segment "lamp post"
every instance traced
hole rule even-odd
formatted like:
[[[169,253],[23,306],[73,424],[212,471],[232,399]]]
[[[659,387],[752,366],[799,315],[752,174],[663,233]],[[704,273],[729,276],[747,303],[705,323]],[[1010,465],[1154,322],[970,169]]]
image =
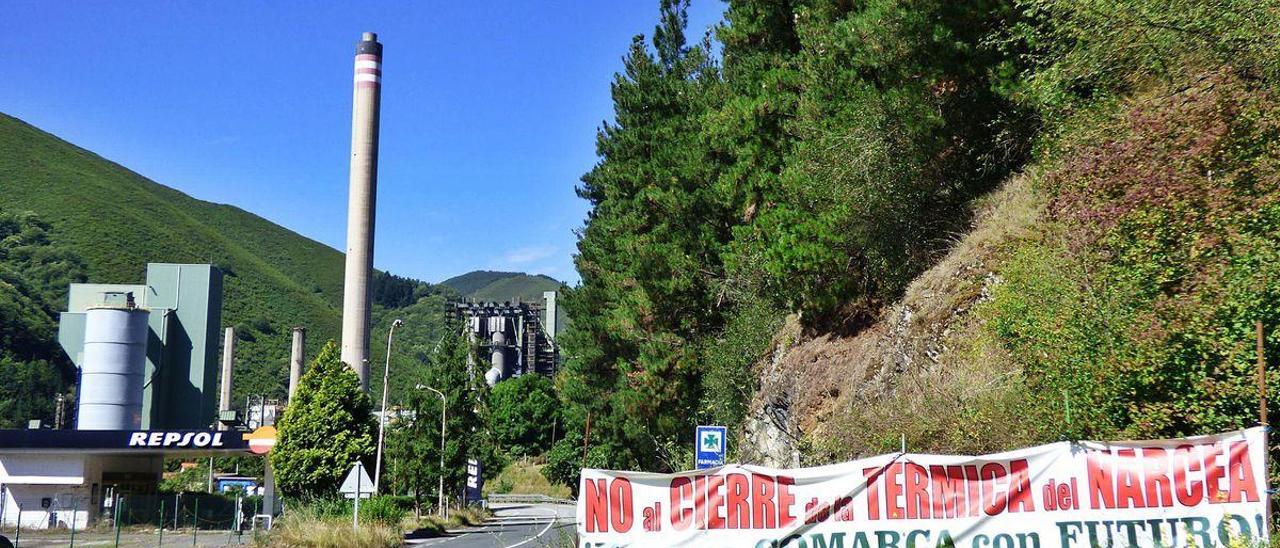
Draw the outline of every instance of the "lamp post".
[[[438,503],[442,518],[447,516],[447,511],[444,502],[443,486],[444,466],[445,439],[446,427],[446,416],[447,404],[445,395],[440,391],[424,385],[419,384],[414,388],[430,390],[439,396],[442,402],[440,438],[441,438],[440,463],[438,497],[439,497]]]
[[[388,333],[386,360],[383,379],[381,413],[380,417],[377,452],[376,456],[374,486],[373,493],[380,493],[380,481],[382,458],[384,443],[385,426],[387,421],[386,413],[387,409],[389,366],[391,357],[392,339],[395,329],[403,324],[402,320],[396,319],[392,323]]]

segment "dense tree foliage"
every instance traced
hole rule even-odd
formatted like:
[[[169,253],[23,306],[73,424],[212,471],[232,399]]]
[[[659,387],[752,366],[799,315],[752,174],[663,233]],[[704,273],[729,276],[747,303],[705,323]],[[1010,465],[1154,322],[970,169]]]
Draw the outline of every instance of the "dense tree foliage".
[[[420,299],[439,292],[428,283],[414,279],[380,271],[375,271],[370,284],[371,297],[373,302],[386,308],[393,309],[403,308],[415,303]]]
[[[552,438],[558,431],[563,432],[563,425],[559,423],[559,405],[552,381],[543,375],[528,374],[499,382],[491,389],[488,404],[490,411],[489,424],[495,440],[503,451],[512,456],[518,457],[539,455],[550,449]]]
[[[30,212],[17,214],[0,211],[0,374],[6,381],[0,384],[0,428],[25,427],[28,420],[38,419],[50,424],[54,418],[57,395],[63,394],[69,402],[75,402],[68,388],[75,380],[76,371],[56,342],[58,312],[63,309],[69,284],[84,281],[85,265],[77,255],[49,241],[49,225]],[[69,404],[65,411],[73,411]]]
[[[575,323],[561,339],[567,362],[558,382],[569,433],[551,453],[547,476],[570,482],[581,464],[666,470],[689,466],[688,442],[696,422],[741,423],[756,381],[752,366],[766,353],[780,317],[795,312],[807,333],[853,334],[872,322],[969,227],[975,202],[1028,162],[1067,174],[1039,182],[1065,232],[1080,237],[1108,228],[1065,253],[1030,254],[1013,262],[1015,284],[1002,291],[992,339],[1023,359],[1033,393],[1059,395],[1123,362],[1127,371],[1076,395],[1115,432],[1191,433],[1238,424],[1242,407],[1206,395],[1206,389],[1245,398],[1232,371],[1193,372],[1197,359],[1243,365],[1246,352],[1219,336],[1270,313],[1251,304],[1270,283],[1246,277],[1267,259],[1270,196],[1260,189],[1275,152],[1269,114],[1251,94],[1280,75],[1275,24],[1280,8],[1276,1],[872,0],[731,0],[712,40],[690,46],[684,36],[684,1],[662,0],[652,40],[636,37],[612,86],[615,113],[598,131],[598,164],[583,177],[579,193],[592,206],[575,259],[583,283],[564,300]],[[1145,126],[1123,129],[1115,104],[1140,92],[1176,100],[1166,113],[1133,112]],[[1250,249],[1249,267],[1229,262],[1190,267],[1220,257],[1173,233]],[[1182,275],[1238,288],[1239,292],[1147,287],[1155,279],[1183,284]],[[1114,304],[1122,296],[1132,307],[1110,319],[1090,315],[1090,302]],[[1125,330],[1139,319],[1159,329],[1141,336]],[[1094,264],[1083,279],[1045,264],[1071,269]],[[1084,309],[1047,307],[1031,294]],[[1072,324],[1089,343],[1054,330]],[[1063,169],[1055,163],[1069,153],[1081,159]],[[1103,168],[1116,171],[1108,181],[1088,173]],[[1097,227],[1096,214],[1118,217]],[[1104,138],[1096,127],[1120,128]],[[1231,85],[1229,96],[1207,97]],[[1228,201],[1231,191],[1253,197]],[[1160,356],[1138,352],[1152,345]]]
[[[301,379],[295,397],[291,400],[278,424],[278,442],[270,455],[277,485],[288,496],[304,498],[331,497],[336,495],[342,480],[357,461],[363,461],[367,469],[372,469],[376,429],[372,400],[362,389],[354,371],[340,360],[338,345],[330,341],[323,348]]]
[[[584,176],[579,193],[593,208],[580,238],[577,265],[584,283],[565,300],[575,324],[563,339],[568,359],[559,387],[574,428],[584,428],[588,414],[594,418],[591,443],[608,445],[612,465],[674,470],[688,463],[685,448],[697,418],[739,422],[746,406],[713,404],[730,398],[740,403],[750,397],[750,365],[768,343],[757,329],[789,310],[801,311],[808,327],[827,329],[861,325],[945,247],[949,235],[964,228],[969,200],[991,188],[1025,157],[1028,121],[999,90],[1012,63],[984,40],[1013,16],[1008,3],[878,0],[870,2],[733,0],[716,35],[724,46],[722,67],[713,60],[711,44],[686,45],[684,2],[664,1],[651,43],[636,38],[612,87],[616,116],[599,131],[597,167]]]
[[[413,495],[420,503],[425,493],[436,494],[437,479],[442,472],[440,466],[441,454],[440,437],[441,399],[427,387],[440,391],[445,397],[444,487],[446,500],[454,500],[462,494],[466,478],[466,461],[470,458],[480,461],[484,467],[486,477],[496,476],[504,464],[489,429],[489,389],[483,378],[483,368],[474,364],[484,362],[476,356],[465,331],[457,324],[449,327],[430,354],[425,372],[414,377],[419,383],[406,399],[408,413],[388,433],[387,465],[392,488]]]

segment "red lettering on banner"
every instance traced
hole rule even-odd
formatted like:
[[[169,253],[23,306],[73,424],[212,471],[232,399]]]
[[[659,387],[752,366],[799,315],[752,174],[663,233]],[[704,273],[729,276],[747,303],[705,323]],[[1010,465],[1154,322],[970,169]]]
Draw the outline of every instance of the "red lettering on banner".
[[[836,521],[854,521],[853,503],[853,497],[846,497],[838,498],[833,509],[832,513]]]
[[[902,494],[902,484],[903,464],[895,462],[889,465],[884,476],[884,495],[886,503],[886,507],[887,519],[902,519],[904,516],[904,511],[901,500]]]
[[[1172,506],[1173,502],[1172,485],[1168,475],[1169,467],[1169,460],[1166,449],[1154,447],[1142,449],[1145,496],[1146,507],[1158,506],[1167,507]]]
[[[878,480],[882,475],[883,468],[864,468],[863,473],[864,479],[867,485],[866,490],[867,494],[868,516],[869,520],[880,520],[880,502]]]
[[[1171,462],[1174,473],[1175,494],[1180,504],[1184,506],[1197,506],[1203,498],[1202,481],[1192,481],[1187,478],[1188,473],[1201,471],[1200,454],[1200,449],[1192,445],[1181,445],[1175,449]]]
[[[607,532],[609,523],[608,513],[609,509],[607,479],[586,479],[584,483],[584,492],[583,496],[586,507],[586,532]]]
[[[930,506],[928,486],[929,478],[925,468],[917,463],[906,463],[906,480],[905,491],[906,515],[908,519],[928,519],[930,515]]]
[[[787,476],[779,476],[776,478],[777,488],[777,497],[778,519],[779,527],[785,528],[789,527],[795,522],[795,518],[791,511],[791,508],[795,501],[795,495],[791,492],[791,488],[795,483],[794,478]]]
[[[1265,501],[1260,470],[1253,465],[1250,443],[1259,435],[1251,429],[1248,441],[1226,436],[1182,442],[1152,442],[1148,448],[1129,443],[1118,446],[1087,445],[1088,449],[1052,447],[1012,454],[1031,456],[1008,461],[1006,456],[973,457],[967,464],[928,464],[931,458],[917,455],[909,462],[888,457],[865,461],[884,463],[882,467],[851,466],[817,471],[774,471],[748,472],[732,466],[718,474],[670,475],[666,502],[654,475],[643,475],[638,485],[625,477],[592,471],[581,481],[578,533],[603,542],[608,535],[650,534],[659,536],[619,539],[619,545],[658,545],[691,537],[691,531],[738,530],[725,536],[705,536],[718,545],[734,544],[743,538],[777,534],[778,543],[800,527],[799,539],[824,547],[841,540],[822,531],[847,527],[827,522],[855,522],[858,528],[876,529],[875,520],[962,520],[970,523],[954,527],[1033,527],[1016,521],[978,519],[1008,513],[1035,513],[1038,499],[1045,511],[1102,510],[1096,526],[1077,520],[1058,532],[1078,544],[1090,539],[1133,540],[1137,526],[1166,538],[1159,528],[1174,528],[1181,539],[1183,510],[1156,511],[1172,518],[1148,519],[1130,509],[1200,507],[1202,516],[1208,504],[1254,504]],[[1208,538],[1225,528],[1211,516],[1185,523],[1187,538]],[[910,535],[898,525],[871,540],[900,548]],[[915,527],[930,543],[943,544],[953,532],[933,539],[944,531],[932,523]],[[858,514],[855,498],[867,497],[867,514]],[[1030,462],[1037,462],[1037,483],[1032,492]],[[964,462],[966,458],[939,456],[936,462]],[[1089,495],[1079,491],[1078,480],[1083,479]],[[1246,508],[1250,521],[1259,506]],[[669,525],[663,527],[663,510],[667,510]],[[991,548],[998,542],[993,538],[983,546]],[[1069,471],[1062,466],[1068,462],[1075,468]],[[1241,518],[1240,527],[1252,526]]]
[[[687,477],[677,477],[672,480],[669,488],[670,506],[670,522],[674,529],[679,531],[686,530],[691,524],[693,520],[693,509],[685,508],[683,503],[692,498],[692,481]]]
[[[946,466],[935,465],[930,467],[930,473],[933,489],[933,509],[932,513],[934,518],[953,518],[962,517],[965,513],[965,480],[962,466]]]
[[[1115,508],[1115,496],[1110,464],[1110,455],[1104,452],[1088,451],[1086,455],[1086,464],[1091,508],[1096,509]]]
[[[966,465],[964,467],[967,484],[967,498],[968,516],[973,517],[978,516],[980,505],[980,482],[978,469],[976,465]]]
[[[1202,453],[1204,460],[1205,483],[1207,502],[1212,503],[1225,502],[1226,498],[1221,491],[1221,481],[1227,474],[1219,459],[1223,456],[1223,447],[1216,443],[1207,446],[1203,446]]]
[[[725,498],[723,490],[725,482],[725,476],[714,475],[707,478],[707,528],[712,529],[721,529],[725,528],[725,516],[723,511],[725,508]]]
[[[624,533],[629,531],[634,521],[633,511],[631,482],[624,478],[616,478],[609,485],[609,500],[610,522],[615,532]]]
[[[1006,476],[1006,471],[1003,465],[993,462],[983,466],[980,471],[980,476],[982,480],[982,501],[984,512],[988,515],[996,515],[1004,511],[1006,501],[1006,493],[1002,490],[998,490],[999,485]]]
[[[771,529],[777,527],[777,510],[774,500],[774,478],[763,474],[753,474],[753,529]]]
[[[706,486],[706,476],[694,476],[694,520],[697,529],[706,529],[706,503],[707,499]]]
[[[1254,476],[1247,442],[1238,441],[1232,443],[1230,449],[1229,474],[1229,489],[1227,502],[1256,502],[1260,499],[1256,487],[1256,481]]]
[[[1090,501],[1094,509],[1172,507],[1175,499],[1180,506],[1192,507],[1205,503],[1214,504],[1259,501],[1259,495],[1246,441],[1219,442],[1198,445],[1182,444],[1171,450],[1159,447],[1115,449],[1114,454],[1106,451],[1088,451],[1086,461]]]
[[[1008,512],[1031,511],[1035,510],[1034,502],[1029,481],[1028,461],[1024,459],[1010,461],[1011,476],[1009,481]]]
[[[733,529],[751,529],[751,510],[748,500],[750,493],[750,480],[746,475],[734,473],[727,476],[726,483],[727,487],[726,514],[727,527]]]
[[[1135,450],[1130,448],[1119,449],[1113,461],[1119,461],[1113,475],[1116,482],[1116,493],[1115,497],[1118,508],[1142,508],[1146,507],[1138,475],[1139,463],[1136,462]]]

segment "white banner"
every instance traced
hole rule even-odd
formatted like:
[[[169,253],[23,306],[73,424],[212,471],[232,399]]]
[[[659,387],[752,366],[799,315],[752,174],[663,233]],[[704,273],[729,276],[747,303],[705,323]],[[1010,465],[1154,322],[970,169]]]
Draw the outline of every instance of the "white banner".
[[[893,454],[816,468],[780,469],[734,464],[707,470],[665,474],[585,469],[580,482],[577,510],[579,547],[649,547],[672,546],[791,548],[880,548],[971,547],[975,548],[1245,546],[1266,538],[1266,432],[1260,427],[1226,434],[1162,441],[1057,443],[987,456]]]

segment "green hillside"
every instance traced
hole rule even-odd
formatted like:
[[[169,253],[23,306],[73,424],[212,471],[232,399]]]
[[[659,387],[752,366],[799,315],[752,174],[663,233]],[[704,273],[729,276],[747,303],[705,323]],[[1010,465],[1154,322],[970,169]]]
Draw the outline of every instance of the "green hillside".
[[[492,271],[474,271],[442,281],[440,284],[454,289],[463,297],[480,301],[502,302],[517,299],[527,302],[539,302],[542,298],[542,293],[546,291],[559,290],[564,284],[548,276],[542,275],[530,275],[525,273]]]
[[[226,271],[223,324],[238,327],[235,401],[243,401],[244,395],[262,393],[279,396],[285,392],[291,326],[305,326],[308,331],[308,355],[314,355],[325,341],[339,336],[343,257],[337,250],[288,230],[239,208],[202,201],[147,179],[123,167],[14,118],[0,114],[0,211],[33,212],[49,225],[49,239],[81,257],[87,265],[87,281],[109,283],[141,283],[147,262],[213,263]],[[439,303],[430,304],[424,299],[416,313],[424,319],[400,332],[410,340],[425,338],[439,327]],[[379,274],[375,281],[395,287],[409,283],[422,286],[407,293],[416,298],[434,294],[430,285]],[[385,331],[391,312],[376,307],[374,339]],[[414,349],[407,345],[397,351],[397,360],[413,361]],[[373,344],[372,363],[383,363],[381,344]]]

